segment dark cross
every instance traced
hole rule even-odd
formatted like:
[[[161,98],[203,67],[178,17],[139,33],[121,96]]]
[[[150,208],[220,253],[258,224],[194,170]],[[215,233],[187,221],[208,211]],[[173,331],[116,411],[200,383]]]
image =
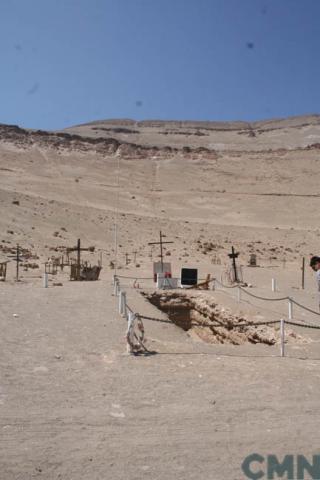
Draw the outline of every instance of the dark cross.
[[[19,264],[22,260],[20,258],[20,250],[19,245],[17,245],[16,252],[16,279],[17,283],[19,280]]]
[[[239,282],[237,272],[236,262],[236,258],[238,258],[239,254],[239,252],[236,253],[234,248],[232,245],[232,253],[227,255],[230,257],[228,258],[232,259],[232,263],[234,272],[234,278],[236,283],[238,283]]]
[[[19,279],[19,265],[23,260],[21,259],[20,252],[20,248],[18,244],[16,248],[16,253],[13,255],[9,255],[9,257],[14,259],[15,262],[16,260],[16,280],[18,283]]]
[[[80,280],[80,276],[81,258],[81,251],[93,251],[93,249],[92,247],[86,248],[81,248],[81,243],[80,239],[78,239],[76,247],[68,248],[67,249],[67,254],[69,254],[69,252],[76,251],[77,253],[77,280]]]
[[[150,245],[160,245],[160,249],[161,265],[161,271],[163,274],[163,245],[166,244],[171,244],[175,242],[171,241],[163,241],[163,238],[167,237],[161,233],[163,232],[160,231],[160,241],[158,242],[151,242],[147,244]]]

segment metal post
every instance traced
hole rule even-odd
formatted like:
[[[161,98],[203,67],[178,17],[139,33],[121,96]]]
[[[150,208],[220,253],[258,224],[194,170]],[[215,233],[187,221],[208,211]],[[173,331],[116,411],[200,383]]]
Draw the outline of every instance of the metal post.
[[[280,349],[280,353],[281,357],[284,357],[285,355],[285,321],[286,320],[282,319],[280,321],[280,336],[281,340]]]
[[[44,288],[48,288],[48,273],[44,273],[43,278],[43,286]]]
[[[272,278],[272,292],[276,292],[276,279],[274,278]]]
[[[303,257],[302,260],[302,289],[306,288],[305,287],[305,257]]]
[[[292,320],[293,318],[293,305],[292,300],[293,299],[289,298],[288,303],[288,316],[289,320]]]

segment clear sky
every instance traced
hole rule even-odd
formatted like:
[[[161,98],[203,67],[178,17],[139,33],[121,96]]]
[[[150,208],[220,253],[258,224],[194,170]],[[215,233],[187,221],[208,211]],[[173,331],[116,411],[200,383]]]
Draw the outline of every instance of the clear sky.
[[[320,0],[0,0],[0,123],[18,124],[30,128],[55,129],[105,118],[224,120],[250,120],[320,112]]]

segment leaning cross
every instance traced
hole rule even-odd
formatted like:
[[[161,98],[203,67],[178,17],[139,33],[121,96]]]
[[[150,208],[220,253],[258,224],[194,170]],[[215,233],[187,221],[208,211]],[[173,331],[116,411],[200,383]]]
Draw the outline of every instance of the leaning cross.
[[[235,250],[233,246],[232,247],[232,253],[228,254],[229,258],[232,259],[232,263],[234,272],[234,278],[236,283],[240,282],[239,281],[237,271],[236,262],[236,258],[238,258],[239,254],[239,252],[235,252]]]

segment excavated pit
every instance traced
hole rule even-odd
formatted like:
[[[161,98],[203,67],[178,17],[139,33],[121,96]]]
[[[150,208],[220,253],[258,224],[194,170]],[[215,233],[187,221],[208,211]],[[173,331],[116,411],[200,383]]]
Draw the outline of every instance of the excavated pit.
[[[279,342],[280,338],[279,325],[253,325],[254,322],[243,316],[234,315],[229,311],[220,307],[210,298],[205,295],[200,293],[196,295],[191,293],[167,292],[156,292],[151,293],[147,292],[143,292],[144,297],[153,305],[166,314],[171,321],[179,327],[193,335],[195,335],[205,342],[213,344],[226,344],[241,345],[246,343],[257,344],[273,345]],[[287,342],[296,342],[303,338],[291,330],[287,329]]]

